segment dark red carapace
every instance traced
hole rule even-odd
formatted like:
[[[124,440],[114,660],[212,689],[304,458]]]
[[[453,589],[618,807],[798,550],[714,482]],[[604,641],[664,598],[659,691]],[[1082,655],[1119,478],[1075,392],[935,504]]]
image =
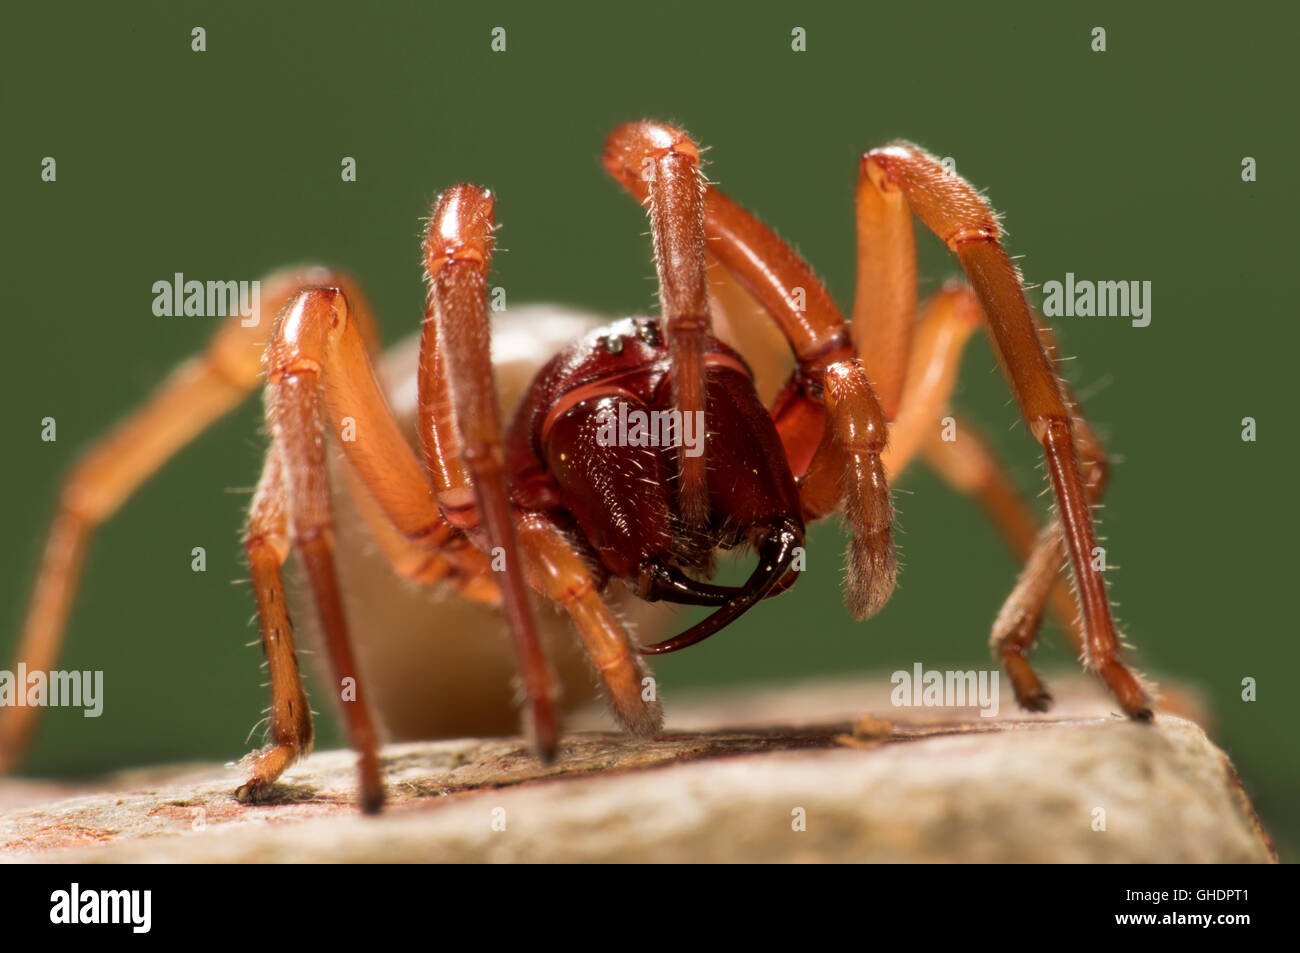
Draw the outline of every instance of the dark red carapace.
[[[661,652],[685,647],[721,629],[781,583],[805,537],[802,511],[794,479],[772,420],[755,392],[751,373],[738,353],[711,337],[705,351],[707,415],[685,420],[673,405],[671,354],[654,319],[636,317],[596,330],[552,359],[537,376],[507,432],[506,451],[512,501],[524,510],[545,510],[589,544],[591,558],[605,573],[624,580],[642,599],[721,607],[714,614],[678,637],[642,651]],[[707,442],[708,520],[695,526],[680,512],[678,450],[702,453]],[[745,585],[735,589],[701,583],[689,573],[711,575],[714,547],[729,548],[748,543],[756,548],[760,561]]]

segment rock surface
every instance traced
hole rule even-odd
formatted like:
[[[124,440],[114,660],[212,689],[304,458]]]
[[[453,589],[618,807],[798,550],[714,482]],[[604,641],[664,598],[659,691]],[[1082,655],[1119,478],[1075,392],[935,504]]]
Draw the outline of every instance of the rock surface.
[[[1270,862],[1277,859],[1228,760],[1198,725],[1193,704],[1170,694],[1154,727],[1115,718],[1105,697],[1088,680],[1057,677],[1057,709],[1049,715],[1028,715],[1005,706],[999,717],[983,718],[973,709],[892,708],[886,679],[766,689],[669,702],[670,730],[651,743],[603,731],[570,734],[556,766],[540,767],[519,738],[473,739],[393,745],[384,752],[390,803],[380,817],[362,817],[354,807],[353,756],[347,752],[319,752],[287,773],[272,803],[242,806],[231,795],[242,777],[235,766],[189,766],[117,775],[91,788],[12,779],[0,783],[0,860],[101,862],[826,861]]]

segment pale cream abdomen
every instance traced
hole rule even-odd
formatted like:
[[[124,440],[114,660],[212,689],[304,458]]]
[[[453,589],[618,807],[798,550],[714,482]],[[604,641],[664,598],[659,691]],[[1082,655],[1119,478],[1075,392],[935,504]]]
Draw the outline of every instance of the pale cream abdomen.
[[[332,481],[337,524],[337,558],[350,628],[374,711],[391,740],[517,733],[519,726],[514,659],[505,621],[498,610],[463,599],[451,587],[419,585],[396,575],[378,551],[347,490],[341,456],[332,454]],[[606,320],[587,313],[547,306],[529,306],[493,316],[493,352],[500,404],[507,422],[537,370],[563,346]],[[544,599],[534,598],[536,617],[562,689],[562,706],[569,709],[593,699],[597,690],[567,617]],[[379,367],[394,414],[415,447],[417,333],[391,347]],[[641,640],[654,640],[673,615],[672,607],[647,604],[631,596],[620,582],[612,583],[605,594]],[[321,709],[323,689],[329,682],[319,651],[308,665],[313,706]],[[304,630],[315,628],[314,613],[294,575],[296,618]]]

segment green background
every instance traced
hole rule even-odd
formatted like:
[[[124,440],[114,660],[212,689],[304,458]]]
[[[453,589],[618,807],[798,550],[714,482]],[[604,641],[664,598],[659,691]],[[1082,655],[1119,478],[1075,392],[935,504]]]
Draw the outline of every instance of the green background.
[[[503,248],[494,265],[513,302],[562,301],[613,314],[652,310],[656,295],[644,214],[604,176],[596,160],[607,130],[642,115],[679,121],[710,147],[710,175],[796,245],[846,307],[853,295],[852,189],[862,150],[904,136],[946,156],[1000,208],[1029,282],[1077,277],[1152,281],[1153,323],[1141,330],[1116,317],[1056,320],[1073,379],[1118,462],[1103,514],[1118,612],[1144,670],[1201,687],[1221,720],[1220,736],[1287,857],[1299,842],[1295,635],[1296,324],[1293,311],[1296,17],[1256,5],[1094,4],[1074,13],[1053,4],[707,4],[657,2],[567,9],[557,4],[8,4],[3,22],[4,368],[4,541],[0,549],[0,649],[9,654],[60,475],[83,447],[141,399],[174,363],[202,347],[214,321],[151,315],[151,283],[172,274],[250,279],[283,264],[316,259],[350,268],[368,287],[389,341],[414,330],[420,317],[419,220],[440,188],[467,179],[496,189]],[[238,758],[264,700],[242,564],[237,533],[263,445],[255,399],[168,465],[98,536],[71,623],[64,666],[106,670],[108,707],[93,731],[77,710],[50,711],[24,771],[64,775],[177,758]],[[1016,569],[976,507],[915,470],[900,495],[904,576],[887,610],[863,627],[851,625],[839,599],[839,529],[826,523],[812,535],[809,572],[794,593],[754,611],[724,636],[658,665],[665,689],[906,666],[985,668],[987,630]],[[1027,491],[1044,485],[1037,456],[981,337],[969,351],[957,407],[984,423]],[[925,291],[957,268],[938,241],[920,235]],[[1071,664],[1053,626],[1039,659]],[[208,572],[190,572],[191,546],[208,546]],[[339,181],[343,155],[358,158],[358,182]],[[43,416],[58,418],[58,443],[38,439]],[[57,157],[58,182],[40,182],[40,159]],[[190,52],[191,27],[207,28],[207,53]],[[1258,182],[1240,181],[1242,156],[1258,159]],[[491,27],[507,28],[507,52],[489,51]],[[808,52],[790,51],[791,27],[807,28]],[[1242,417],[1257,418],[1258,442],[1240,440]],[[1090,51],[1092,27],[1107,28],[1107,52]],[[1240,700],[1245,676],[1258,678],[1258,702]]]

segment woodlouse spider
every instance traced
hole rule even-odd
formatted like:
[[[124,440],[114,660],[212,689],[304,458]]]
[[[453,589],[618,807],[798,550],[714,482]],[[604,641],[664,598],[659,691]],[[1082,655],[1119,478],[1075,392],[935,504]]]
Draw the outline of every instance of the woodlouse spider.
[[[846,603],[854,618],[867,619],[890,598],[896,575],[889,482],[919,455],[953,486],[980,499],[1025,565],[994,627],[992,642],[1022,706],[1041,711],[1050,699],[1027,660],[1047,606],[1060,615],[1085,660],[1132,718],[1150,719],[1147,692],[1122,660],[1102,574],[1094,565],[1093,506],[1107,479],[1103,449],[1056,374],[1049,331],[1030,309],[990,207],[967,183],[918,147],[901,142],[862,156],[857,187],[858,286],[850,324],[800,256],[702,176],[698,148],[685,132],[659,122],[634,122],[615,129],[603,149],[605,170],[649,210],[662,314],[616,321],[568,344],[538,371],[505,428],[496,389],[485,283],[493,248],[494,198],[486,189],[460,184],[439,196],[428,225],[424,259],[430,288],[418,355],[416,440],[404,436],[371,364],[378,339],[365,299],[347,277],[311,268],[268,279],[262,311],[278,315],[271,328],[230,318],[203,354],[179,368],[153,399],[83,458],[66,482],[34,591],[18,656],[34,671],[54,662],[89,532],[172,453],[263,381],[271,444],[248,517],[245,541],[271,680],[270,743],[254,757],[240,799],[256,799],[312,745],[313,729],[287,612],[280,567],[295,550],[306,574],[336,684],[350,685],[343,721],[359,757],[361,805],[375,811],[383,800],[376,731],[349,635],[338,574],[326,433],[346,458],[346,481],[376,545],[399,575],[501,606],[513,638],[530,740],[541,759],[555,757],[559,735],[555,687],[529,600],[529,587],[566,609],[616,718],[633,734],[652,737],[662,727],[660,704],[643,691],[644,656],[683,648],[720,630],[759,601],[791,587],[807,524],[840,510],[853,534],[847,553]],[[982,321],[1031,431],[1044,451],[1057,514],[1042,530],[970,424],[950,443],[938,436],[965,342]],[[668,641],[638,647],[601,595],[615,577],[643,600],[715,606],[714,614]],[[744,326],[764,311],[793,353],[794,369],[767,407],[748,363],[720,337],[757,341],[763,329]],[[913,213],[956,254],[971,284],[950,283],[918,310]],[[754,546],[758,564],[744,586],[708,584],[716,549]],[[0,763],[13,760],[31,732],[35,708],[0,711]],[[630,419],[670,421],[667,443],[619,428]],[[1078,607],[1060,576],[1071,566]],[[347,426],[356,438],[333,440]]]

